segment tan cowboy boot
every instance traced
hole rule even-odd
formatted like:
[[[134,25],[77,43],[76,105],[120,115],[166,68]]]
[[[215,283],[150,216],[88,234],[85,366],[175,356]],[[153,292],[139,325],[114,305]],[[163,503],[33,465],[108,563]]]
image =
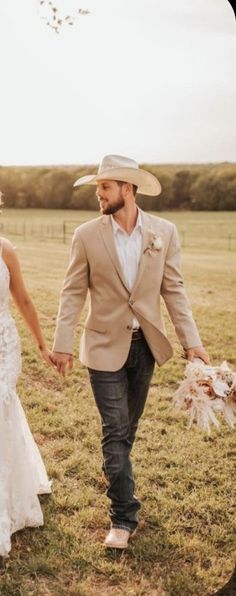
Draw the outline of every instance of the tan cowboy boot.
[[[133,537],[136,532],[136,529],[132,532],[129,531],[125,529],[119,528],[111,528],[104,541],[103,545],[107,548],[126,549],[130,538]]]

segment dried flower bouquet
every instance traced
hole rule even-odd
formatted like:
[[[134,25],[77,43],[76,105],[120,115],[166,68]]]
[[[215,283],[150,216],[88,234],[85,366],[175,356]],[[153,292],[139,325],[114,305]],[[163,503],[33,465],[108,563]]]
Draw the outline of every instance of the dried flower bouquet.
[[[174,396],[174,404],[180,410],[187,410],[189,414],[189,421],[188,428],[190,428],[194,421],[201,428],[209,433],[211,424],[219,428],[220,424],[216,416],[217,413],[222,414],[231,429],[236,421],[236,373],[231,370],[225,361],[219,366],[205,365],[203,361],[195,358],[194,362],[189,362],[186,367],[185,372],[185,377],[181,383]]]

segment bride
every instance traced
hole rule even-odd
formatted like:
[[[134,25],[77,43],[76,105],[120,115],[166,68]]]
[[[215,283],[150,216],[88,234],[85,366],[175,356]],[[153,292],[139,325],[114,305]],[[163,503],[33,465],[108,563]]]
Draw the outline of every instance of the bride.
[[[11,548],[11,534],[27,526],[39,526],[43,524],[43,516],[39,500],[38,493],[51,493],[50,484],[41,456],[28,426],[22,406],[16,393],[16,382],[21,369],[21,357],[20,342],[16,327],[8,308],[9,288],[17,306],[37,343],[42,356],[47,363],[51,365],[50,356],[43,337],[35,308],[24,285],[17,256],[12,245],[8,240],[0,238],[0,556],[7,556]],[[0,192],[0,209],[3,204]]]

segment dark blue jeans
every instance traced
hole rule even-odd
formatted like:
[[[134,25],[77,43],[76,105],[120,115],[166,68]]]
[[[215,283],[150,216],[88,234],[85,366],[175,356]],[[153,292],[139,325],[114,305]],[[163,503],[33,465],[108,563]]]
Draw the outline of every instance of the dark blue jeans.
[[[103,468],[109,484],[107,495],[111,501],[110,515],[112,527],[118,527],[133,531],[138,524],[137,513],[141,506],[139,501],[134,495],[134,482],[130,455],[139,419],[143,412],[154,367],[154,358],[143,336],[132,341],[127,360],[122,368],[114,372],[100,371],[89,369],[90,380],[96,403],[101,417],[103,434],[102,444],[103,454]]]

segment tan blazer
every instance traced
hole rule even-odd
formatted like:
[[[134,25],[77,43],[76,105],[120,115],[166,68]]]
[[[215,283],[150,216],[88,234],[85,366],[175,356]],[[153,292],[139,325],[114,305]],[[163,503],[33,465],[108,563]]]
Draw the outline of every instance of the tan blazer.
[[[189,302],[184,290],[180,267],[180,245],[176,227],[167,220],[141,212],[143,220],[143,241],[141,258],[137,277],[131,293],[127,288],[116,251],[113,236],[111,217],[105,215],[81,225],[74,233],[70,261],[62,290],[53,349],[58,352],[73,353],[73,335],[89,291],[89,310],[82,334],[80,348],[80,361],[90,368],[107,371],[115,371],[122,367],[127,358],[131,341],[133,315],[137,318],[150,348],[157,363],[161,365],[172,356],[172,348],[166,334],[160,310],[160,300],[162,295],[180,342],[185,349],[202,344],[192,314]]]

